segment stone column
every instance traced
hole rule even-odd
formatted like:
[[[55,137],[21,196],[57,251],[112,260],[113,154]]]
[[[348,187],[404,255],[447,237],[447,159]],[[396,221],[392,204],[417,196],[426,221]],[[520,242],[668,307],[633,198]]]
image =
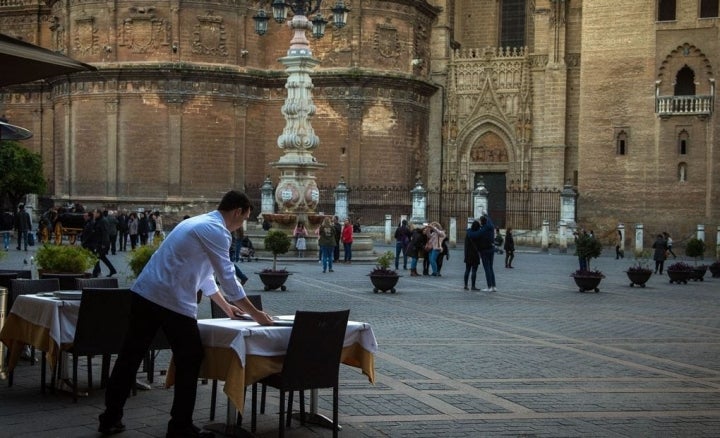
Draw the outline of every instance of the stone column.
[[[477,183],[475,188],[473,191],[473,200],[474,208],[473,213],[475,218],[477,219],[488,212],[488,193],[489,193],[484,184],[484,182],[481,177]]]
[[[558,237],[559,253],[567,253],[567,235],[566,237],[567,229],[567,225],[564,220],[560,220],[558,228],[559,232],[558,233]]]
[[[385,217],[384,236],[384,240],[386,244],[388,244],[392,243],[392,237],[393,239],[392,230],[392,215],[386,213]]]
[[[341,221],[348,217],[348,190],[345,182],[342,176],[334,192],[335,204],[335,214],[339,219]]]
[[[457,244],[457,218],[453,217],[449,217],[449,223],[447,232],[448,242],[448,246],[454,248]]]
[[[570,226],[574,228],[576,216],[576,210],[577,192],[568,181],[564,186],[563,190],[560,195],[561,199],[561,206],[560,219]]]
[[[426,195],[427,191],[423,188],[422,183],[418,177],[416,185],[412,191],[412,213],[411,222],[415,224],[421,224],[427,222],[426,216],[426,212],[427,200]]]
[[[618,224],[617,229],[619,231],[620,237],[620,243],[619,241],[620,249],[621,253],[624,254],[625,250],[625,227],[623,223],[619,223],[621,224]]]
[[[698,240],[703,240],[701,241],[705,242],[705,225],[703,224],[698,224],[697,227],[696,236]]]
[[[635,254],[641,254],[644,248],[643,243],[644,238],[644,234],[643,230],[644,228],[643,224],[636,224],[635,227]]]
[[[549,248],[549,221],[547,220],[543,220],[542,226],[541,239],[541,248],[542,252],[548,252]]]
[[[269,176],[264,180],[261,190],[261,214],[269,213],[272,214],[275,212],[274,199],[274,188],[271,180]]]

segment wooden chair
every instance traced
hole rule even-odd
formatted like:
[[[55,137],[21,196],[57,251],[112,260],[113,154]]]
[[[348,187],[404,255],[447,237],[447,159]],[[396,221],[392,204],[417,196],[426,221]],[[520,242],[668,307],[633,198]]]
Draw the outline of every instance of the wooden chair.
[[[73,344],[67,351],[72,354],[73,366],[73,401],[77,403],[78,361],[79,356],[106,355],[116,354],[120,352],[129,324],[132,295],[130,289],[118,288],[113,289],[105,288],[85,288],[82,292],[82,296]],[[91,385],[92,379],[92,367],[88,360],[88,384]]]
[[[18,296],[23,295],[35,294],[43,292],[51,292],[60,290],[58,279],[12,279],[10,282],[10,292],[8,296],[8,311],[10,311],[15,300]],[[41,390],[44,394],[46,385],[46,359],[44,353],[41,357]],[[13,382],[13,372],[8,373],[8,387],[12,386]],[[35,349],[31,346],[31,364],[34,364],[34,359]],[[53,373],[52,383],[54,386],[54,375]]]
[[[324,388],[333,388],[333,437],[337,437],[338,429],[338,403],[339,369],[342,351],[349,314],[349,310],[333,312],[315,312],[297,311],[295,317],[288,347],[281,372],[264,378],[260,382],[280,390],[279,410],[279,437],[284,437],[284,428],[291,425],[292,401],[293,391],[300,391],[300,416],[303,423],[305,414],[304,403],[304,390]],[[254,433],[256,425],[256,389],[253,393],[251,429]],[[289,392],[287,414],[285,410],[285,392]]]
[[[212,422],[215,418],[217,391],[218,382],[215,378],[212,382],[211,395],[210,419]],[[217,306],[211,299],[211,318],[226,318],[227,316],[219,306]],[[258,310],[262,310],[262,295],[247,295],[247,297],[250,301]],[[266,394],[267,389],[265,385],[262,386],[261,403],[261,413],[264,413]],[[241,424],[242,417],[238,415],[238,425]],[[253,383],[256,392],[256,388],[257,383]]]
[[[75,278],[75,289],[79,290],[83,290],[85,288],[119,288],[119,283],[117,278],[113,277],[108,278],[108,277],[101,278]]]

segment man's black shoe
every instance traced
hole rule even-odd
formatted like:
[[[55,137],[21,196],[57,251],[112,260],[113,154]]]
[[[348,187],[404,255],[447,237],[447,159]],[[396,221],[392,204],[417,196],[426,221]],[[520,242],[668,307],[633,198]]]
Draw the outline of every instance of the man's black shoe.
[[[104,436],[112,435],[120,433],[126,430],[126,426],[120,421],[110,424],[106,424],[101,422],[98,431]]]

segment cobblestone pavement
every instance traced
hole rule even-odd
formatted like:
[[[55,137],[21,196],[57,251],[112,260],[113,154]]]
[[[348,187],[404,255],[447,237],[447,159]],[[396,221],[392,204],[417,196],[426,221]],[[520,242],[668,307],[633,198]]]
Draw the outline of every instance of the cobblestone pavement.
[[[498,289],[495,293],[463,291],[463,255],[460,248],[452,250],[440,277],[411,277],[405,270],[394,294],[373,293],[368,274],[373,265],[369,261],[335,265],[333,273],[323,274],[315,259],[283,261],[279,264],[292,272],[285,291],[263,291],[258,276],[250,275],[248,293],[261,293],[265,308],[275,314],[291,314],[297,309],[316,310],[351,308],[351,319],[371,322],[380,347],[376,360],[377,381],[373,386],[355,368],[341,367],[340,412],[343,437],[591,437],[720,436],[720,278],[680,285],[669,284],[667,276],[653,275],[646,288],[630,287],[624,271],[633,262],[604,256],[592,263],[606,274],[598,293],[579,292],[569,274],[577,268],[577,259],[571,255],[518,251],[514,269],[503,269],[503,260],[495,260]],[[93,389],[75,405],[67,394],[39,394],[39,367],[23,361],[16,371],[14,387],[0,386],[0,436],[53,437],[96,437],[96,419],[103,406],[103,390]],[[157,374],[151,391],[142,391],[127,402],[125,422],[128,428],[123,437],[164,436],[173,389],[163,389],[163,375]],[[260,417],[258,437],[275,437],[277,394],[269,390],[267,413]],[[200,425],[208,424],[210,385],[200,384],[194,422]],[[332,431],[293,423],[288,437],[327,437]],[[22,268],[25,254],[11,250],[1,268]],[[129,282],[123,254],[110,257],[121,270],[121,283]],[[270,265],[268,261],[241,264],[248,275]],[[320,412],[329,412],[331,391],[320,391]],[[201,318],[210,315],[207,299],[202,303]],[[222,418],[226,401],[221,395],[217,410]],[[167,366],[168,353],[161,353],[159,368]],[[477,286],[485,287],[481,268]]]

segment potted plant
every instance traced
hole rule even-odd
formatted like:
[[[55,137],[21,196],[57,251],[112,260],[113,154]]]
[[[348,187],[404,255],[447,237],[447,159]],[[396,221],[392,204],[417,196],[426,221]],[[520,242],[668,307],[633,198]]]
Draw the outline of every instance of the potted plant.
[[[709,269],[711,273],[713,278],[717,278],[720,277],[720,260],[718,260],[709,265]]]
[[[137,248],[131,252],[129,256],[128,265],[132,272],[134,277],[137,278],[145,266],[149,261],[152,255],[154,254],[158,247],[154,245],[145,245]]]
[[[75,289],[75,278],[85,278],[90,276],[89,270],[93,268],[98,259],[92,252],[79,246],[71,245],[64,245],[44,244],[37,251],[35,255],[35,262],[38,267],[38,273],[41,278],[58,278],[61,284],[61,289]]]
[[[590,265],[591,259],[599,257],[602,251],[602,245],[596,238],[588,234],[580,234],[576,240],[576,255],[580,258],[586,260],[587,264],[586,269],[580,269],[571,274],[580,292],[591,290],[599,292],[598,286],[604,275],[599,270],[591,270]]]
[[[669,266],[666,270],[669,277],[669,283],[675,283],[679,284],[681,283],[686,284],[689,279],[694,275],[694,267],[686,263],[682,262],[678,262]]]
[[[646,257],[641,258],[637,258],[636,263],[630,266],[626,272],[628,277],[631,282],[629,287],[634,287],[636,284],[643,288],[645,287],[645,283],[649,280],[652,275],[653,271],[650,267]]]
[[[278,230],[270,229],[264,239],[264,245],[265,249],[270,251],[273,255],[273,262],[272,269],[265,269],[257,273],[264,285],[264,290],[274,290],[279,288],[284,292],[286,289],[285,282],[290,274],[286,269],[277,270],[277,255],[287,253],[292,243],[291,239],[285,232]]]
[[[389,269],[394,259],[394,254],[390,251],[388,251],[377,258],[376,265],[372,272],[368,274],[374,287],[373,292],[378,293],[378,291],[395,293],[396,291],[395,287],[400,277],[395,270]]]
[[[704,281],[704,276],[708,268],[706,264],[697,265],[698,258],[703,258],[705,250],[705,245],[703,240],[696,238],[691,238],[686,245],[685,251],[687,256],[694,258],[694,263],[693,272],[690,279],[697,281]]]

